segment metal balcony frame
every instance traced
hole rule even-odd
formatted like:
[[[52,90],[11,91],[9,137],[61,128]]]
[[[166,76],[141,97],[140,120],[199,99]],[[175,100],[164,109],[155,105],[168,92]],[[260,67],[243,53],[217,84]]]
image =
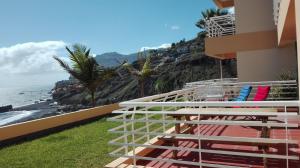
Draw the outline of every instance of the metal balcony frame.
[[[233,14],[229,14],[225,15],[213,17],[210,18],[205,21],[205,28],[208,34],[208,37],[217,37],[221,36],[234,35],[235,33],[235,15]]]

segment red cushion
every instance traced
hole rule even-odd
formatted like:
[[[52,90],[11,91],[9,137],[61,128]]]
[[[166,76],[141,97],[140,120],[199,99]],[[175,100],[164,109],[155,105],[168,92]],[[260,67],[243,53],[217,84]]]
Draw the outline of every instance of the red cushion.
[[[262,101],[266,100],[270,91],[270,86],[258,86],[256,93],[256,95],[254,97],[253,101]]]

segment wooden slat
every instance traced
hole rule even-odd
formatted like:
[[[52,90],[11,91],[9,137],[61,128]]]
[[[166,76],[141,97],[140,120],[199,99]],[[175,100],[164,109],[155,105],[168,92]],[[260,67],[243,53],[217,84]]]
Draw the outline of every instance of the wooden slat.
[[[297,128],[298,126],[298,124],[291,124],[279,123],[271,122],[263,123],[260,121],[234,121],[216,120],[203,120],[198,122],[201,124],[214,125],[230,125],[247,126],[259,126],[264,127],[262,126],[273,127],[280,127],[285,128],[283,127],[293,128]]]

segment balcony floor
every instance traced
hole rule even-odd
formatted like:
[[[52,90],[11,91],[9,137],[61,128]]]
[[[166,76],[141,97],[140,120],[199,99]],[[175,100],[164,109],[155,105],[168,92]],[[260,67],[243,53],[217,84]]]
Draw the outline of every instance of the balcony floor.
[[[197,129],[200,128],[200,132],[205,135],[222,136],[249,137],[259,137],[261,132],[259,128],[236,126],[226,126],[206,125],[202,125],[197,128],[193,129],[196,134],[199,130]],[[202,163],[222,164],[226,165],[258,168],[263,167],[263,159],[256,157],[249,157],[228,155],[201,153]],[[263,153],[258,148],[257,144],[256,146],[249,144],[228,144],[218,142],[208,141],[201,141],[201,149],[207,149],[222,150],[238,152],[259,153]],[[158,161],[151,161],[139,160],[136,164],[147,167],[160,168],[191,168],[195,167],[199,168],[199,166],[192,166],[176,164],[167,163]],[[289,155],[296,156],[300,156],[300,129],[290,129],[288,132],[289,139],[298,140],[298,145],[289,145]],[[199,156],[198,152],[179,151],[177,160],[184,161],[199,162]],[[172,150],[159,149],[155,149],[146,156],[151,157],[165,159],[172,159]],[[278,144],[276,145],[269,145],[270,147],[267,153],[270,154],[278,154],[285,155],[286,148],[284,144]],[[286,168],[286,159],[267,159],[268,167],[277,168]],[[270,138],[285,139],[285,128],[281,129],[271,129]],[[191,140],[180,140],[178,144],[182,147],[198,148],[198,142]],[[300,168],[300,160],[289,160],[289,168]],[[289,119],[289,123],[296,123],[300,124],[300,117],[297,118]],[[173,144],[164,143],[163,146],[169,146]]]

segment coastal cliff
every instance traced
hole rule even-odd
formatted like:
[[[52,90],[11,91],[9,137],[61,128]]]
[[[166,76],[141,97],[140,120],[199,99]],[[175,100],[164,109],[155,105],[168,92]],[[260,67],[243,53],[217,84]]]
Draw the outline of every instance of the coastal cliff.
[[[209,57],[204,54],[204,38],[200,36],[188,41],[182,40],[177,43],[173,43],[171,47],[163,50],[154,50],[148,51],[151,55],[151,67],[156,67],[156,73],[150,78],[145,81],[145,95],[152,95],[157,93],[170,91],[182,88],[185,83],[190,82],[209,79],[220,78],[220,71],[219,60]],[[132,99],[140,97],[139,96],[138,80],[132,76],[124,69],[121,70],[122,76],[115,76],[101,84],[98,88],[96,94],[97,105],[108,104]],[[58,82],[53,90],[53,99],[60,104],[71,105],[90,106],[90,97],[87,91],[74,79],[61,82]],[[223,67],[223,78],[232,77],[236,77],[237,73],[236,68],[236,61],[234,60],[226,60],[222,61]],[[163,84],[163,89],[159,91],[155,89],[155,84],[159,81]],[[137,61],[133,61],[132,65],[136,67],[138,66]]]

